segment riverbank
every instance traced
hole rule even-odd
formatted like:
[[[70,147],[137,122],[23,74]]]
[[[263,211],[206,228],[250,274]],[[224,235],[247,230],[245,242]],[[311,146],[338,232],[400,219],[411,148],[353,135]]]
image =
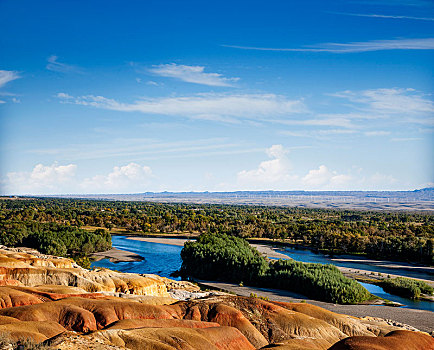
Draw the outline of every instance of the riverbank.
[[[109,261],[114,263],[123,262],[136,262],[144,260],[145,259],[141,256],[137,254],[128,251],[122,250],[115,248],[110,249],[110,250],[102,252],[97,252],[92,254],[91,257],[94,261],[99,261],[103,259],[109,259]]]
[[[224,291],[242,296],[250,296],[252,293],[262,297],[266,297],[273,301],[286,302],[303,302],[308,301],[308,303],[318,306],[330,311],[351,316],[363,318],[366,317],[387,319],[391,323],[407,325],[431,334],[434,330],[434,313],[430,311],[405,308],[401,308],[379,305],[345,305],[335,304],[313,300],[288,291],[263,288],[259,288],[247,286],[240,286],[236,284],[221,282],[199,280],[198,282],[203,286]]]
[[[184,246],[184,243],[191,239],[183,238],[173,238],[153,237],[142,237],[128,236],[128,239],[131,240],[141,241],[153,243],[165,244],[179,246]]]

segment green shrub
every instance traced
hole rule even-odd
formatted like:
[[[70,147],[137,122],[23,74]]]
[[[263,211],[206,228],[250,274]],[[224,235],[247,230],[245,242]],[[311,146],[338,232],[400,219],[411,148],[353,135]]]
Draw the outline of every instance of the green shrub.
[[[259,253],[256,249],[252,247],[243,239],[223,234],[204,234],[198,237],[197,241],[190,241],[186,242],[181,252],[181,257],[183,261],[181,271],[181,276],[194,276],[200,278],[211,280],[223,280],[238,283],[252,283],[260,276],[264,275],[269,267],[267,262]]]
[[[77,264],[82,267],[86,269],[91,269],[91,262],[89,258],[85,256],[83,257],[78,257],[74,259]]]
[[[342,304],[352,304],[362,302],[370,298],[370,293],[356,281],[346,277],[334,266],[329,264],[325,265],[321,264],[305,263],[299,262],[292,260],[279,260],[270,266],[271,267],[266,279],[267,284],[271,284],[276,288],[284,289],[299,293],[315,299]]]
[[[399,277],[395,278],[390,278],[386,280],[382,280],[379,284],[385,291],[391,294],[395,294],[401,296],[412,299],[419,299],[422,293],[432,295],[434,290],[431,286],[426,283],[422,281],[406,278]]]

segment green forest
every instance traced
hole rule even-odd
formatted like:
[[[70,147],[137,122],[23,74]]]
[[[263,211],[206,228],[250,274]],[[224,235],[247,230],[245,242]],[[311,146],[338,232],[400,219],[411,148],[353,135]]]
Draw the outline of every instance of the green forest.
[[[141,234],[181,234],[222,233],[233,237],[270,239],[287,242],[332,254],[346,253],[363,254],[372,258],[376,258],[433,264],[434,230],[434,215],[426,213],[359,211],[260,206],[173,204],[162,204],[156,203],[48,198],[0,199],[0,218],[1,242],[11,245],[23,243],[24,236],[36,245],[46,240],[50,241],[49,250],[72,253],[79,247],[85,247],[86,251],[98,250],[110,240],[98,228],[108,231]],[[54,231],[58,237],[65,237],[71,234],[78,239],[73,242],[67,239],[49,240],[43,232]],[[9,237],[11,228],[17,232],[17,241]],[[96,236],[86,236],[84,231],[92,233]]]

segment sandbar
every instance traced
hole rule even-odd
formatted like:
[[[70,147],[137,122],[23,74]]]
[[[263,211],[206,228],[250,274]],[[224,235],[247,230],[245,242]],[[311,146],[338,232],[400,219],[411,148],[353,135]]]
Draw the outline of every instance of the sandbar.
[[[135,262],[144,260],[145,259],[141,256],[137,254],[127,251],[122,250],[115,248],[110,249],[110,250],[102,252],[98,252],[91,254],[91,258],[97,261],[104,259],[109,259],[110,261],[115,263],[120,262]]]

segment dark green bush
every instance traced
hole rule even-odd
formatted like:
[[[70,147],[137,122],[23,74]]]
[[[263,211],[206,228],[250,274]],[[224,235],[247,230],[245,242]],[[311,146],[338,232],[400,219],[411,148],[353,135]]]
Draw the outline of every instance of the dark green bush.
[[[252,283],[259,277],[264,275],[268,268],[268,263],[260,254],[243,239],[223,234],[203,234],[195,241],[186,242],[181,253],[181,257],[183,261],[181,269],[181,275],[191,275],[199,278],[210,279],[221,279],[227,281]]]
[[[431,286],[426,283],[422,281],[399,277],[390,279],[382,280],[379,284],[385,291],[391,294],[395,294],[401,296],[412,299],[419,299],[422,293],[433,295],[434,290]]]
[[[84,256],[94,252],[107,250],[111,248],[111,235],[106,231],[102,229],[98,229],[93,232],[86,231],[73,226],[65,225],[54,223],[22,222],[15,221],[5,221],[0,223],[0,244],[8,246],[24,246],[36,249],[45,254],[60,256]]]
[[[266,277],[267,284],[272,285],[276,288],[284,289],[294,291],[315,299],[342,304],[352,304],[364,301],[370,298],[370,293],[362,286],[357,282],[344,276],[335,266],[328,264],[328,265],[298,262],[291,260],[277,260],[271,267]]]

